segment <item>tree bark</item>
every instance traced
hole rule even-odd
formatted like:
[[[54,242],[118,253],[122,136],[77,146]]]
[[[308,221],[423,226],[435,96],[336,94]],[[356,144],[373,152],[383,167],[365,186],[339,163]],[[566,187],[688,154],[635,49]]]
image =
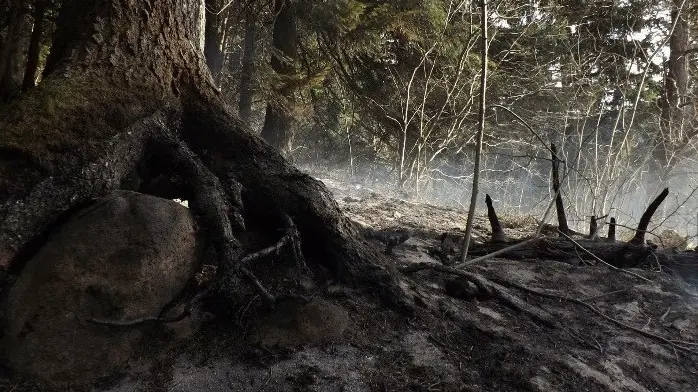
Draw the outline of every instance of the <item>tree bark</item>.
[[[149,3],[133,0],[95,2],[80,0],[63,3],[44,82],[20,97],[17,104],[0,113],[0,268],[17,270],[42,240],[42,236],[65,215],[118,188],[188,200],[218,256],[219,269],[228,275],[249,273],[238,261],[251,250],[237,238],[245,234],[247,222],[253,222],[272,236],[279,226],[270,216],[287,215],[297,225],[305,254],[312,263],[323,266],[344,282],[366,284],[392,303],[407,306],[383,256],[364,241],[355,227],[344,217],[323,184],[291,167],[273,148],[245,130],[216,89],[198,43],[200,38],[197,0],[166,0]]]
[[[290,113],[294,101],[293,96],[293,85],[289,79],[295,74],[295,68],[293,62],[296,56],[298,35],[296,23],[295,8],[290,0],[275,0],[274,9],[276,15],[273,32],[273,45],[274,51],[271,57],[271,67],[279,77],[279,87],[274,88],[274,95],[267,106],[264,125],[260,136],[279,151],[286,151],[291,137],[291,127],[293,119]]]

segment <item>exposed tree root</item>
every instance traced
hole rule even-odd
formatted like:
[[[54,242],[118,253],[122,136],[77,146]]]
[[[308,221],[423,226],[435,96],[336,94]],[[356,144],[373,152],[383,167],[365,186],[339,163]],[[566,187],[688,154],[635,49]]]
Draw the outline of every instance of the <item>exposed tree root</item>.
[[[605,314],[587,302],[574,298],[558,295],[537,290],[512,282],[496,279],[497,282],[508,287],[512,287],[531,294],[549,299],[561,301],[567,301],[586,308],[590,310],[604,319],[620,327],[634,332],[669,345],[674,348],[683,352],[698,355],[698,351],[693,350],[685,346],[696,344],[691,342],[682,342],[678,343],[674,340],[669,339],[626,324]]]
[[[525,301],[509,292],[506,288],[496,283],[489,280],[481,275],[464,271],[439,264],[426,262],[424,263],[416,263],[405,266],[400,269],[403,273],[413,273],[422,270],[428,269],[443,273],[455,275],[466,279],[476,285],[480,291],[499,300],[506,305],[527,315],[535,321],[540,323],[548,327],[555,328],[557,325],[554,318],[540,309],[530,305]]]
[[[466,272],[458,269],[434,263],[416,263],[400,268],[403,273],[412,273],[427,269],[464,278],[474,284],[482,291],[499,300],[504,304],[518,310],[546,326],[554,328],[560,323],[551,316],[517,296],[509,292],[506,287],[514,288],[540,297],[562,301],[567,301],[586,308],[610,322],[620,327],[666,344],[677,350],[698,356],[698,352],[688,347],[697,344],[693,342],[680,342],[663,337],[626,324],[605,314],[587,302],[574,298],[543,292],[512,282],[500,279],[490,280],[479,274]],[[604,295],[611,295],[621,291],[616,291]],[[593,299],[601,297],[599,296],[590,298]]]
[[[341,281],[370,289],[391,304],[409,312],[413,309],[389,268],[390,262],[365,241],[350,221],[346,219],[322,184],[288,165],[278,153],[242,128],[222,102],[203,99],[188,110],[158,111],[140,120],[109,139],[95,141],[99,151],[88,163],[75,163],[62,168],[62,171],[28,187],[23,194],[11,194],[0,202],[0,262],[21,269],[22,257],[29,258],[33,254],[19,251],[49,228],[61,215],[85,205],[114,190],[123,189],[188,200],[200,230],[204,232],[217,260],[216,292],[232,303],[242,302],[249,292],[241,289],[241,280],[246,280],[272,306],[277,296],[264,286],[264,276],[249,264],[287,248],[298,266],[310,274],[305,255],[328,268]],[[247,231],[246,219],[254,222],[269,234],[283,230],[281,239],[261,250],[250,251],[238,238]],[[126,325],[161,320],[155,316],[140,320],[117,322]]]

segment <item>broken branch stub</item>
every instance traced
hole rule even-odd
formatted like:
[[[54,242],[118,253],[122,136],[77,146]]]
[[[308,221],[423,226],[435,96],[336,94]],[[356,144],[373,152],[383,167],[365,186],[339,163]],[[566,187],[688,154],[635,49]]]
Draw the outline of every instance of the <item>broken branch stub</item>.
[[[556,195],[555,204],[556,202],[556,209],[558,220],[558,228],[562,233],[569,234],[570,230],[568,225],[561,192],[560,191],[560,183],[559,166],[560,162],[555,144],[551,142],[552,170],[552,181],[553,189]]]
[[[489,194],[486,194],[486,200],[488,219],[491,225],[492,233],[491,238],[492,242],[502,242],[506,241],[504,232],[495,210],[493,204],[492,200]]]
[[[635,235],[629,242],[629,243],[637,245],[644,244],[645,242],[645,233],[646,233],[651,219],[657,209],[668,195],[668,188],[665,188],[650,204],[647,208],[643,214],[641,218],[637,229]]]

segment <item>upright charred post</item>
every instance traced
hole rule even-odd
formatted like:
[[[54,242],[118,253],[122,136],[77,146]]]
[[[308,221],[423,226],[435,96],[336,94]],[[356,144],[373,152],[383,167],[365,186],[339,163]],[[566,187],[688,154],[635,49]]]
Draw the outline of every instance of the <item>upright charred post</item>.
[[[568,225],[561,192],[560,191],[560,187],[559,166],[560,162],[555,144],[551,142],[552,171],[552,181],[553,189],[556,195],[556,209],[558,220],[558,227],[561,232],[565,234],[570,234],[570,230]]]
[[[495,210],[493,206],[492,200],[489,194],[486,194],[486,201],[488,217],[492,230],[492,234],[491,238],[492,242],[504,242],[506,239],[502,227]]]
[[[598,229],[598,224],[596,216],[592,215],[590,217],[590,222],[588,238],[590,239],[594,239],[596,237]]]
[[[616,219],[613,217],[611,217],[610,220],[607,238],[608,243],[609,242],[616,242]]]
[[[599,221],[602,221],[609,215],[607,214],[599,217],[592,215],[590,217],[590,226],[589,231],[588,238],[593,240],[597,238],[598,238],[598,233],[600,229],[599,226]]]

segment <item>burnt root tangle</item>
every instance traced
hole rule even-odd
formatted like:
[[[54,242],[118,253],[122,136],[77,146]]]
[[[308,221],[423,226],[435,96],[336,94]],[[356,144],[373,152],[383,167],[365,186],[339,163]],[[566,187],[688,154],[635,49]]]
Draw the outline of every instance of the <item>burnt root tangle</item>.
[[[293,168],[273,149],[246,131],[223,103],[215,99],[202,98],[186,107],[178,106],[155,111],[120,129],[114,129],[110,137],[91,141],[90,145],[97,153],[87,153],[92,159],[85,161],[73,161],[60,170],[43,173],[39,166],[31,168],[34,181],[26,181],[0,197],[0,265],[14,273],[19,272],[24,261],[31,257],[29,244],[36,245],[48,229],[63,216],[114,190],[121,189],[186,200],[207,240],[217,267],[212,292],[234,305],[257,293],[271,306],[287,287],[267,287],[264,271],[269,270],[269,264],[259,268],[270,255],[283,254],[285,261],[273,265],[277,269],[300,269],[306,276],[317,270],[329,272],[335,279],[368,289],[387,301],[404,309],[410,309],[384,256],[364,241],[352,223],[342,215],[337,205],[321,183]],[[17,164],[7,161],[0,161],[0,165]]]

